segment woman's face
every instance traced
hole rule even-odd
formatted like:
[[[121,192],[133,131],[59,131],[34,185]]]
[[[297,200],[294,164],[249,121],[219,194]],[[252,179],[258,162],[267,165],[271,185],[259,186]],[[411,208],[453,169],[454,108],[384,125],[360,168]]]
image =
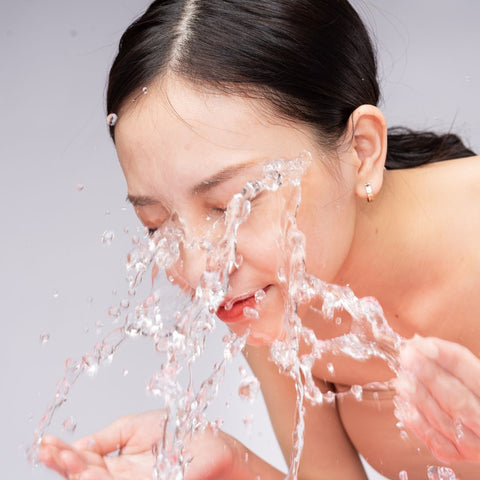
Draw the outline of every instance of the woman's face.
[[[260,178],[264,162],[280,158],[294,158],[303,150],[309,151],[314,159],[302,181],[302,201],[297,218],[298,225],[306,237],[307,271],[327,281],[333,281],[338,274],[350,248],[355,223],[354,166],[348,150],[330,159],[317,143],[311,130],[304,125],[290,123],[270,113],[256,100],[201,91],[178,79],[168,77],[150,87],[147,93],[121,110],[115,129],[116,148],[127,183],[129,197],[141,222],[150,229],[158,228],[175,213],[181,220],[188,240],[200,237],[213,229],[233,195],[241,191],[246,182]],[[217,314],[236,334],[250,329],[248,341],[252,345],[270,343],[282,334],[284,305],[278,271],[282,262],[282,252],[278,242],[280,231],[279,226],[283,208],[277,193],[264,192],[252,202],[252,213],[238,231],[237,253],[242,257],[242,264],[230,274],[227,298],[232,309],[220,307]],[[205,266],[205,256],[197,250],[183,247],[179,263],[169,272],[183,289],[195,289]],[[257,319],[244,314],[244,307],[254,308],[259,314]],[[262,289],[266,292],[265,298],[260,302],[255,302],[254,293]]]

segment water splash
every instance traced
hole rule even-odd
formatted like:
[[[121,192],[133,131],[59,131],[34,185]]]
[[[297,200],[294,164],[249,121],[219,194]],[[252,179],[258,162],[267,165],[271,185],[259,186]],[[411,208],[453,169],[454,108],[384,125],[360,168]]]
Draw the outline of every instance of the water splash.
[[[93,352],[84,355],[81,360],[69,362],[64,378],[59,382],[55,396],[35,432],[33,445],[29,452],[30,459],[36,463],[38,447],[56,412],[65,402],[72,386],[82,373],[95,374],[102,363],[109,362],[121,344],[130,337],[144,336],[150,338],[155,349],[165,360],[147,383],[147,390],[165,405],[165,435],[151,448],[155,458],[154,478],[158,480],[178,480],[183,479],[185,442],[194,434],[212,426],[206,418],[205,411],[214,398],[225,375],[226,366],[245,346],[249,332],[239,336],[232,333],[224,337],[223,358],[215,364],[211,373],[197,388],[192,377],[192,365],[204,352],[207,338],[215,328],[215,313],[228,293],[230,272],[241,267],[243,259],[237,253],[238,230],[250,217],[252,200],[262,192],[282,192],[283,214],[280,221],[278,245],[283,254],[282,263],[277,274],[284,298],[284,336],[272,342],[270,355],[280,371],[294,380],[296,388],[296,423],[293,435],[294,445],[286,480],[296,480],[303,446],[305,404],[332,403],[335,399],[335,392],[321,392],[313,378],[311,366],[325,354],[344,355],[357,360],[365,360],[374,357],[383,359],[395,374],[399,371],[398,354],[404,340],[390,328],[377,301],[372,298],[357,298],[349,287],[328,284],[305,271],[305,237],[297,227],[296,218],[301,201],[301,180],[311,161],[309,153],[303,153],[293,160],[276,160],[265,165],[261,179],[248,183],[229,203],[223,222],[216,221],[202,238],[187,238],[182,220],[173,216],[152,236],[135,236],[132,240],[134,247],[127,257],[127,278],[129,295],[133,298],[148,272],[152,270],[168,272],[179,265],[182,249],[196,249],[205,259],[205,268],[196,289],[187,293],[184,305],[168,316],[162,310],[162,293],[154,284],[150,294],[142,302],[121,301],[120,306],[111,308],[109,314],[116,319],[123,318],[123,323],[95,345]],[[320,315],[338,325],[343,323],[337,312],[342,311],[352,318],[350,332],[327,340],[318,339],[313,331],[302,324],[298,311],[299,305],[311,305],[321,303]],[[239,389],[240,396],[248,400],[254,397],[258,384],[250,378],[244,377]],[[351,387],[351,393],[360,401],[364,389],[358,385]],[[244,310],[245,316],[255,319],[258,315],[257,309],[248,307]],[[101,242],[108,244],[113,240],[113,232],[106,231]],[[262,302],[267,292],[260,290],[255,293],[256,304]],[[180,380],[181,375],[187,375],[187,387],[183,387]]]
[[[451,468],[438,466],[428,466],[427,472],[428,480],[458,480],[454,472]]]

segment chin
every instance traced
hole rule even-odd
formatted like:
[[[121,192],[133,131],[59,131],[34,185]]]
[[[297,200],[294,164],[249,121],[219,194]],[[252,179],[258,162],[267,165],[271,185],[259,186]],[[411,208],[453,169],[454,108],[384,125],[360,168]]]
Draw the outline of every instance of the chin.
[[[282,326],[277,332],[258,332],[252,331],[248,336],[247,341],[247,345],[252,346],[258,347],[269,346],[273,344],[277,340],[283,340],[285,337],[285,331]]]

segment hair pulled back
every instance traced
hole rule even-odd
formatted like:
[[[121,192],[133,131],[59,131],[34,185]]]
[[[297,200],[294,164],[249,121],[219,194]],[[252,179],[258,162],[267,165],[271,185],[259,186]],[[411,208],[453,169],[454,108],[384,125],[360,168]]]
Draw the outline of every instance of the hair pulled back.
[[[118,112],[125,102],[160,75],[172,72],[191,82],[219,90],[266,100],[284,117],[311,125],[326,146],[334,148],[346,130],[350,114],[362,104],[378,105],[379,93],[375,53],[367,31],[360,17],[347,0],[156,0],[125,32],[121,38],[118,53],[111,68],[107,93],[107,112]],[[387,168],[405,168],[443,159],[473,155],[454,134],[440,135],[395,128],[389,135]]]

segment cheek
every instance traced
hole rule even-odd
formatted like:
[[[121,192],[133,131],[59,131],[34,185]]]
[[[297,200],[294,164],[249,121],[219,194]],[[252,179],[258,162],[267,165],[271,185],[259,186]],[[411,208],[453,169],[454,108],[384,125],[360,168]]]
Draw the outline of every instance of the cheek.
[[[283,259],[283,253],[280,247],[282,243],[281,232],[277,222],[272,221],[272,217],[259,215],[249,219],[246,224],[239,226],[237,241],[237,251],[243,257],[243,261],[254,267],[258,271],[268,272],[275,275],[282,263]]]
[[[338,273],[346,259],[352,244],[355,224],[355,200],[349,196],[332,202],[324,206],[310,207],[300,212],[298,220],[299,227],[306,236],[306,263],[308,272],[327,282],[332,282]]]

